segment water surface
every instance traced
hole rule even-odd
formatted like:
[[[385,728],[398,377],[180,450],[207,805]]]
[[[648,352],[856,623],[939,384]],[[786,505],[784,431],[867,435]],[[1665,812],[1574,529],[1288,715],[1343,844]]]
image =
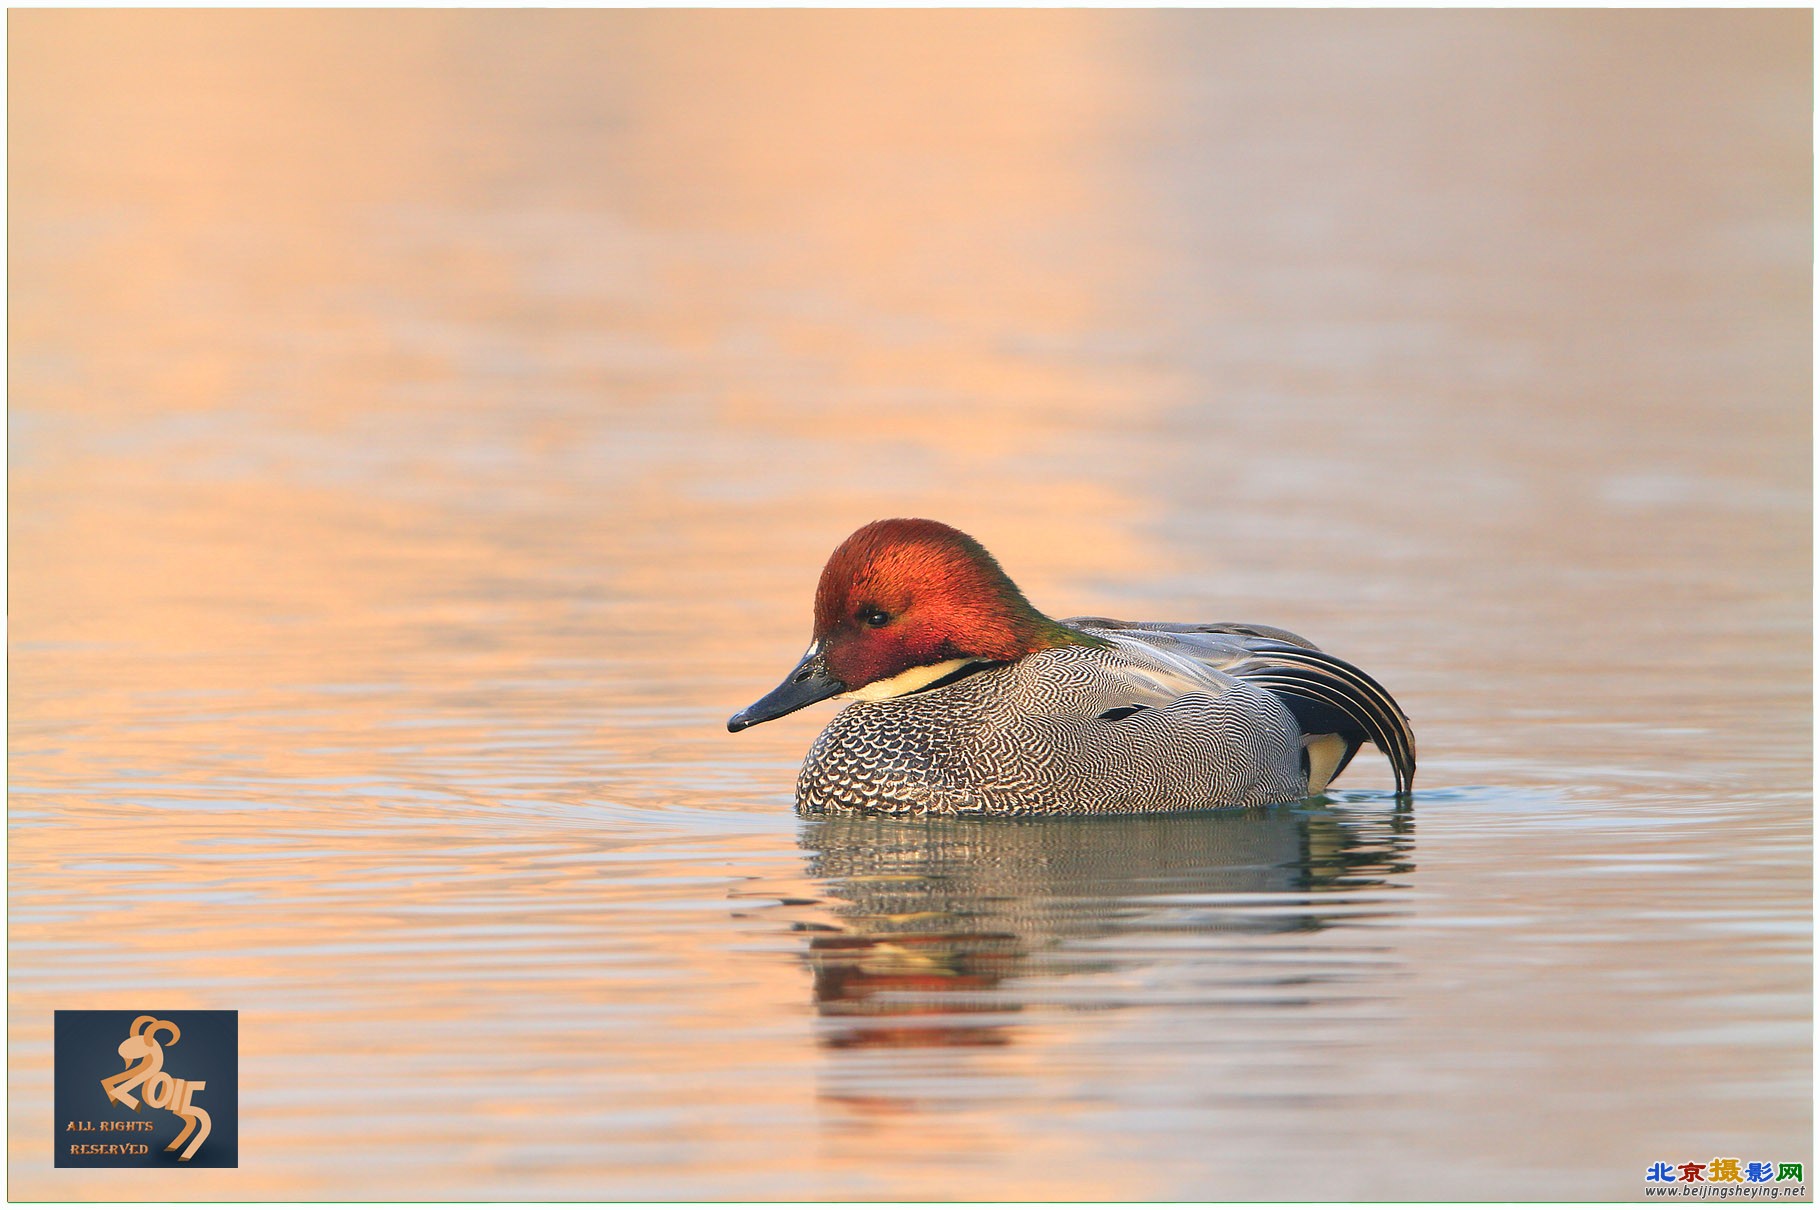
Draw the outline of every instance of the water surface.
[[[1811,1163],[1810,19],[1805,12],[638,12],[18,12],[10,25],[10,1191],[15,1198],[138,1197],[131,1177],[50,1167],[51,1011],[75,1008],[237,1008],[241,1014],[241,1168],[162,1176],[171,1198],[1633,1198],[1649,1165],[1726,1156]],[[1414,717],[1422,767],[1406,808],[1367,752],[1325,801],[1169,818],[1018,823],[798,820],[790,786],[825,707],[729,737],[723,719],[773,685],[802,648],[819,563],[851,528],[883,515],[933,515],[976,534],[1052,613],[1257,621],[1296,629],[1378,675]]]

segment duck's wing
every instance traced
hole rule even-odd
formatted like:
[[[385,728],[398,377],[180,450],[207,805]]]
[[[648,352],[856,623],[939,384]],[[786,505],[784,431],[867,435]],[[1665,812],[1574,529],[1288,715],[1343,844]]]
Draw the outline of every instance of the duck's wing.
[[[1277,692],[1296,716],[1305,735],[1336,735],[1345,745],[1326,781],[1330,781],[1342,771],[1365,739],[1384,752],[1392,767],[1398,795],[1410,793],[1416,766],[1415,743],[1409,720],[1393,697],[1372,677],[1348,662],[1314,649],[1259,638],[1248,643],[1249,657],[1225,670],[1232,675]]]
[[[1250,623],[1206,623],[1134,622],[1102,617],[1078,617],[1062,620],[1062,624],[1073,628],[1112,632],[1145,632],[1146,637],[1157,634],[1184,635],[1226,635],[1280,642],[1310,650],[1319,650],[1312,642],[1294,633],[1280,628]]]
[[[1391,695],[1375,679],[1348,662],[1323,652],[1304,638],[1279,628],[1238,623],[1135,623],[1103,618],[1074,618],[1063,623],[1079,629],[1138,640],[1170,655],[1274,691],[1294,714],[1305,737],[1314,742],[1330,735],[1338,739],[1323,764],[1331,763],[1324,776],[1310,775],[1324,787],[1346,767],[1362,743],[1369,741],[1385,753],[1392,766],[1399,795],[1411,791],[1416,764],[1414,739],[1408,718]]]

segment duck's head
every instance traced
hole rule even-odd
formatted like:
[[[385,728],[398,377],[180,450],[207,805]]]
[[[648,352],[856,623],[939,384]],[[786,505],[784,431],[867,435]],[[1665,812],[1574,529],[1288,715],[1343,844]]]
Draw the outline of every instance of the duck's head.
[[[1061,625],[1035,609],[987,551],[971,537],[939,522],[917,518],[876,521],[855,532],[834,551],[821,575],[816,594],[813,640],[801,661],[776,689],[728,720],[729,731],[737,731],[833,696],[877,701],[924,689],[973,665],[1011,661],[1041,649],[1099,641]]]

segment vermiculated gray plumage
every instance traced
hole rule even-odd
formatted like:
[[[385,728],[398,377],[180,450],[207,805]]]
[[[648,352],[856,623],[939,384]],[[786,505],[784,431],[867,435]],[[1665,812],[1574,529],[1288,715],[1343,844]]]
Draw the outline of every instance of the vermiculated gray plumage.
[[[1063,622],[1108,644],[1048,648],[909,695],[848,705],[815,741],[798,778],[798,807],[809,812],[1020,816],[1149,812],[1220,806],[1258,806],[1307,796],[1310,777],[1299,718],[1332,718],[1348,744],[1341,766],[1367,737],[1389,753],[1403,791],[1414,769],[1413,743],[1400,710],[1373,680],[1288,632],[1269,627],[1216,624],[1126,623],[1100,617]]]

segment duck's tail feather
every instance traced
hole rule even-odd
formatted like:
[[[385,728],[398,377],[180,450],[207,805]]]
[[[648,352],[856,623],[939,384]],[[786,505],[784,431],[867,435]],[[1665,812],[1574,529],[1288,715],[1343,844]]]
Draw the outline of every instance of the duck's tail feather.
[[[1251,656],[1228,672],[1278,694],[1293,713],[1305,735],[1338,735],[1346,746],[1326,780],[1331,781],[1348,764],[1360,745],[1367,740],[1383,751],[1392,765],[1398,795],[1407,795],[1412,789],[1416,763],[1414,738],[1407,717],[1389,693],[1373,678],[1344,660],[1316,650],[1270,641],[1255,641],[1247,644]]]

